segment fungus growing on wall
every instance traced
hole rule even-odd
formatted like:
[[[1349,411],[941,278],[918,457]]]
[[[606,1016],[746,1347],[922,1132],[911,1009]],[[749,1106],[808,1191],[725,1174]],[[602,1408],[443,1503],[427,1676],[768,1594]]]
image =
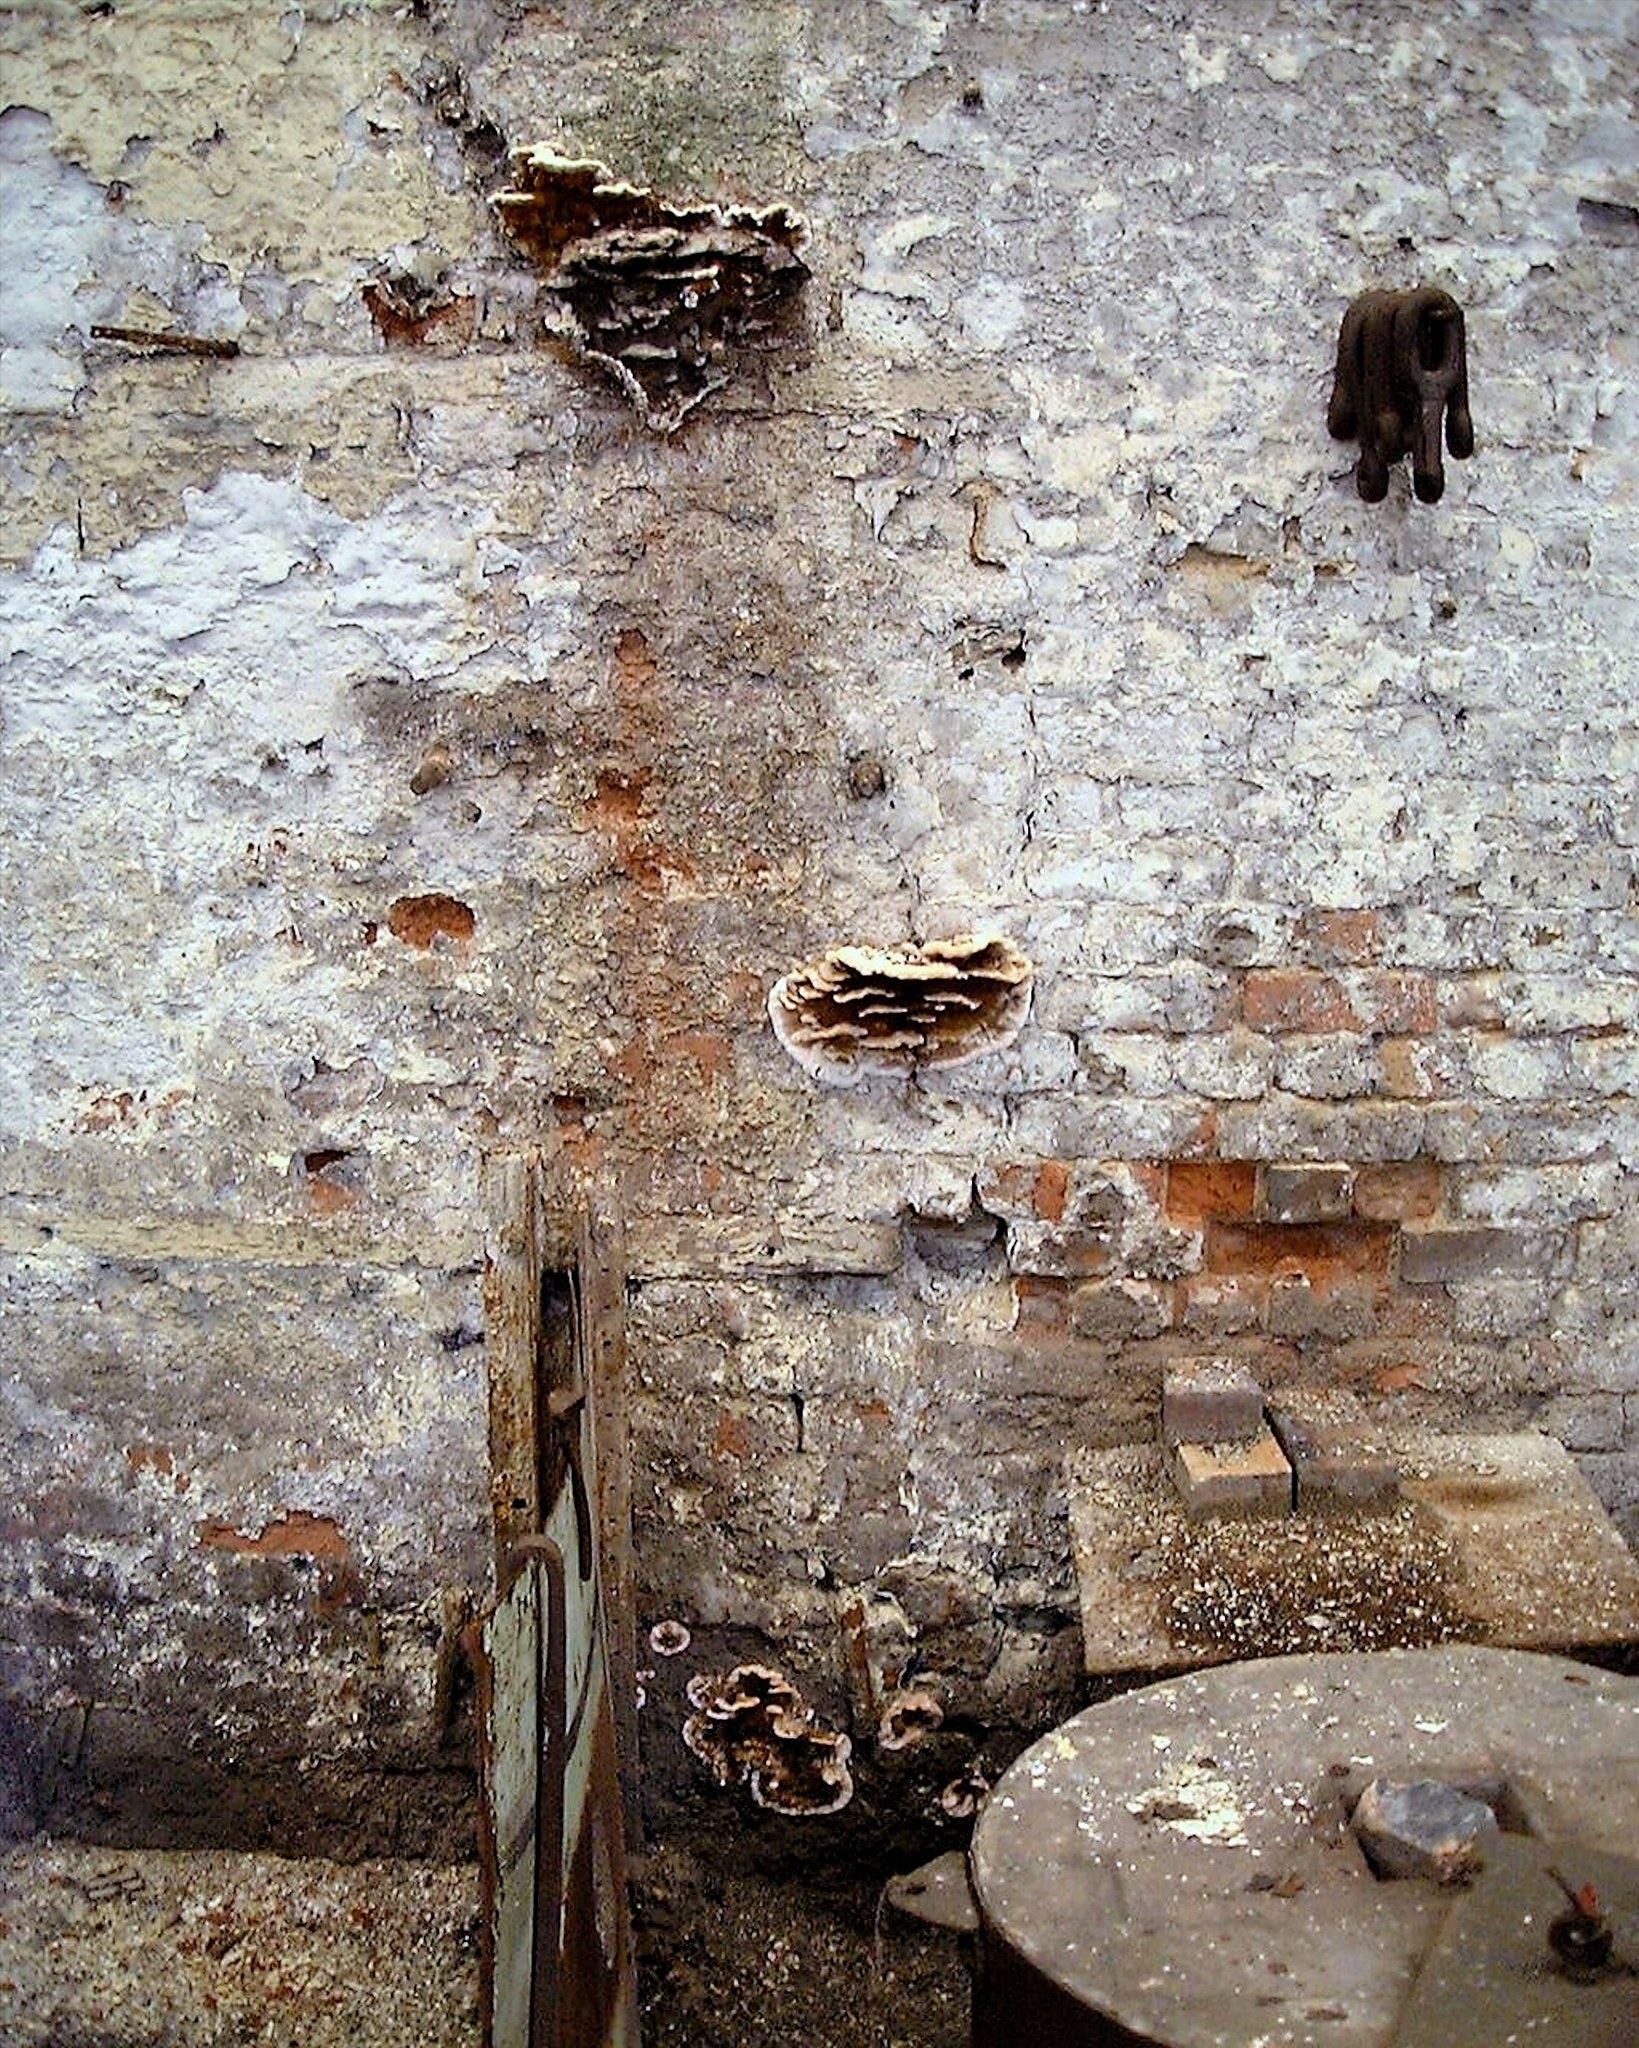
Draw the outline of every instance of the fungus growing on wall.
[[[707,1765],[719,1786],[746,1785],[755,1804],[773,1812],[795,1816],[822,1815],[840,1810],[852,1798],[853,1784],[848,1764],[852,1744],[846,1734],[824,1728],[790,1680],[768,1667],[742,1664],[725,1674],[697,1673],[685,1688],[693,1711],[681,1731],[687,1748]]]
[[[901,1688],[884,1701],[878,1725],[878,1747],[886,1751],[896,1751],[908,1748],[941,1727],[944,1720],[944,1708],[938,1696],[926,1687]]]
[[[551,325],[576,353],[609,373],[651,429],[671,433],[702,399],[727,382],[740,358],[781,341],[798,292],[810,274],[800,255],[809,235],[801,216],[781,205],[759,210],[719,204],[674,204],[616,179],[597,161],[561,157],[545,146],[513,151],[513,184],[492,199],[508,231],[541,267],[556,309]]]
[[[1033,976],[1032,962],[1009,940],[996,934],[965,934],[919,947],[890,950],[861,946],[841,946],[803,964],[776,983],[767,1004],[776,1037],[788,1053],[815,1079],[847,1084],[874,1075],[902,1075],[916,1068],[953,1065],[1009,1044],[1021,1028],[1028,1012]]]

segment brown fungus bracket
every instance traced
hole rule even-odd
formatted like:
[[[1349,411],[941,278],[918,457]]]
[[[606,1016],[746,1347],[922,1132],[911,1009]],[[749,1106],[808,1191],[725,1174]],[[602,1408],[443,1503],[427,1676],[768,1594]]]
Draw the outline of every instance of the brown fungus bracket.
[[[1328,411],[1328,429],[1334,438],[1360,440],[1356,482],[1360,498],[1375,503],[1386,497],[1390,467],[1410,453],[1415,494],[1420,502],[1436,503],[1444,493],[1441,439],[1454,459],[1471,457],[1475,443],[1469,400],[1464,317],[1456,302],[1443,290],[1424,288],[1405,292],[1371,291],[1358,296],[1345,312],[1340,330],[1334,384]]]
[[[693,1711],[681,1729],[687,1749],[708,1766],[718,1786],[746,1785],[754,1804],[776,1813],[805,1817],[837,1812],[852,1799],[853,1783],[848,1764],[852,1744],[846,1734],[824,1728],[790,1680],[768,1667],[742,1664],[725,1674],[696,1673],[685,1688]]]
[[[994,934],[964,934],[923,946],[890,950],[861,946],[841,946],[803,964],[777,982],[767,1004],[776,1037],[792,1058],[819,1081],[844,1084],[880,1075],[904,1075],[917,1068],[952,1065],[1008,1045],[1023,1026],[1030,1004],[1034,968],[1026,955],[1007,938]]]
[[[740,359],[783,341],[798,292],[810,273],[800,257],[809,235],[802,217],[780,204],[761,210],[732,205],[672,203],[615,178],[600,161],[562,157],[542,145],[512,152],[512,184],[491,199],[507,230],[540,266],[557,309],[552,326],[574,352],[610,374],[649,427],[671,433],[700,401],[727,382]]]

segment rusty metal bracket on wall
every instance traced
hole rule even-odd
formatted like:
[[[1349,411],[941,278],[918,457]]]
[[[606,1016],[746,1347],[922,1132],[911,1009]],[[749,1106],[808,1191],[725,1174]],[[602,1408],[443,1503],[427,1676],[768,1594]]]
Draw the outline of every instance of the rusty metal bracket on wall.
[[[1340,330],[1334,384],[1328,411],[1328,429],[1334,438],[1360,440],[1355,483],[1361,499],[1377,503],[1387,495],[1390,468],[1408,454],[1412,457],[1414,494],[1421,503],[1437,503],[1445,489],[1440,440],[1456,460],[1473,455],[1474,435],[1469,400],[1464,315],[1453,298],[1441,289],[1424,288],[1405,292],[1371,291],[1358,296],[1345,312]]]

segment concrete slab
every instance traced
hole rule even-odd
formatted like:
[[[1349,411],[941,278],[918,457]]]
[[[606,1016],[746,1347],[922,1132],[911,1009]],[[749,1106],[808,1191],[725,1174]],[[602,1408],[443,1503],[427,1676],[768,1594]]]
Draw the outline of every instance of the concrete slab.
[[[0,1852],[0,2037],[12,2048],[64,2048],[64,2043],[117,2043],[119,2048],[211,2048],[251,2039],[269,2048],[469,2048],[480,2038],[477,1866],[392,1862],[346,1865],[245,1853],[132,1851],[38,1841]]]
[[[1247,1656],[1416,1646],[1455,1640],[1542,1649],[1598,1649],[1639,1644],[1639,1566],[1569,1455],[1555,1440],[1537,1435],[1455,1436],[1401,1427],[1381,1434],[1401,1473],[1401,1497],[1389,1507],[1356,1514],[1307,1511],[1272,1520],[1190,1519],[1174,1494],[1158,1445],[1076,1450],[1065,1461],[1072,1545],[1080,1593],[1086,1667],[1091,1674],[1175,1670]]]
[[[1460,1893],[1422,1881],[1378,1882],[1365,1868],[1337,1789],[1343,1774],[1364,1765],[1397,1779],[1457,1779],[1479,1766],[1510,1782],[1520,1772],[1591,1790],[1613,1757],[1639,1766],[1639,1682],[1557,1658],[1451,1645],[1375,1656],[1291,1657],[1196,1673],[1127,1693],[1076,1715],[1026,1750],[997,1783],[970,1851],[987,1972],[1002,1954],[1074,2001],[1086,2030],[1054,2038],[1099,2040],[1094,2014],[1171,2048],[1260,2048],[1325,2042],[1333,2048],[1491,2048],[1511,2031],[1401,2031],[1402,2009]],[[1639,1802],[1615,1795],[1576,1844],[1558,1807],[1545,1805],[1534,1849],[1545,1862],[1619,1855],[1639,1832]],[[1538,1942],[1563,1901],[1538,1867],[1533,1901]],[[1574,2032],[1529,2036],[1580,2048]]]

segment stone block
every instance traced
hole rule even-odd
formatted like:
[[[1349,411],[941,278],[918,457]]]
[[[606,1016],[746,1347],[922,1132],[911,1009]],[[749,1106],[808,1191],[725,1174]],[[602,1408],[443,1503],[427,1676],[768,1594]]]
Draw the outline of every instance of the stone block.
[[[1290,1389],[1270,1401],[1268,1421],[1293,1470],[1297,1506],[1350,1505],[1391,1500],[1398,1494],[1398,1474],[1394,1459],[1358,1399],[1342,1388]]]
[[[1269,1164],[1259,1169],[1258,1214],[1262,1221],[1280,1224],[1335,1222],[1349,1216],[1353,1208],[1354,1170],[1344,1162]]]
[[[1234,1359],[1206,1357],[1179,1361],[1165,1374],[1162,1402],[1162,1438],[1167,1445],[1185,1442],[1197,1444],[1246,1443],[1256,1439],[1264,1428],[1263,1391],[1249,1371]]]
[[[1292,1506],[1293,1472],[1271,1431],[1266,1428],[1251,1443],[1177,1443],[1171,1450],[1172,1476],[1187,1513],[1192,1518],[1215,1514],[1270,1516],[1289,1514]]]
[[[1448,1784],[1431,1779],[1400,1783],[1375,1778],[1362,1793],[1350,1822],[1373,1869],[1383,1878],[1425,1878],[1444,1884],[1457,1883],[1475,1874],[1483,1863],[1483,1844],[1501,1831],[1491,1807]]]

